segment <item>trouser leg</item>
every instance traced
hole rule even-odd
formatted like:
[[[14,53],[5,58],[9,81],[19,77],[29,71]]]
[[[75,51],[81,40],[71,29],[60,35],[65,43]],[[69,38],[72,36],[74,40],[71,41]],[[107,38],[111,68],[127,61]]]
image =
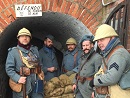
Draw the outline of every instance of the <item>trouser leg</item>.
[[[78,89],[78,92],[76,94],[76,98],[83,98],[83,97]]]
[[[13,91],[13,98],[23,98],[23,93],[22,92],[18,93]]]
[[[43,94],[39,93],[33,93],[31,97],[32,98],[44,98]]]

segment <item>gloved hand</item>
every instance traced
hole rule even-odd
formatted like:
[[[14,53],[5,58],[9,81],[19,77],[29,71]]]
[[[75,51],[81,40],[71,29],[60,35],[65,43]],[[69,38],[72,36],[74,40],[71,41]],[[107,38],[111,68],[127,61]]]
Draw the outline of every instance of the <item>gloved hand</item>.
[[[69,71],[65,73],[68,77],[69,76],[75,73],[74,71]]]

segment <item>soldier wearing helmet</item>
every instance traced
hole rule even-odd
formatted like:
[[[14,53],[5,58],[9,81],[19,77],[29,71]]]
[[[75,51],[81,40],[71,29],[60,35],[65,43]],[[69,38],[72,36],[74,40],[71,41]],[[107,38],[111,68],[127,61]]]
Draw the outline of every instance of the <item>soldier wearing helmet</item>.
[[[89,85],[92,87],[94,87],[95,85],[96,91],[96,96],[95,98],[124,98],[129,98],[130,94],[129,92],[128,94],[127,90],[122,90],[123,91],[121,92],[117,92],[120,91],[121,89],[118,84],[120,80],[123,73],[124,71],[125,73],[126,69],[130,68],[130,59],[129,61],[130,56],[128,51],[122,46],[119,37],[118,39],[118,35],[115,31],[111,26],[106,24],[102,24],[96,31],[94,41],[97,41],[98,46],[101,51],[101,53],[103,57],[103,64],[102,64],[100,69],[97,74],[96,73],[94,79],[90,81]],[[107,89],[109,85],[109,91],[106,90],[106,93],[99,93],[97,89],[101,89],[99,88],[104,87],[106,86]],[[113,87],[114,87],[113,91],[117,90],[116,91],[116,93],[111,92]],[[123,97],[120,96],[123,94],[124,94]],[[125,91],[127,92],[123,93]],[[111,96],[108,95],[112,94],[111,95]],[[113,97],[114,96],[116,97]]]
[[[80,58],[81,51],[78,49],[76,40],[73,38],[69,38],[66,42],[67,49],[64,54],[63,56],[62,67],[62,73],[67,73],[65,74],[70,75],[74,72],[72,70],[77,67],[79,62]],[[75,70],[76,72],[76,69]],[[71,71],[73,72],[70,72]]]
[[[30,36],[28,37],[32,38],[31,34],[29,30],[25,28],[23,28],[20,30],[19,31],[17,35],[17,38],[23,35]]]
[[[16,47],[10,48],[8,50],[8,54],[6,62],[6,72],[9,77],[16,83],[19,83],[23,85],[26,84],[25,88],[27,89],[25,90],[23,90],[21,86],[21,88],[18,92],[17,88],[18,88],[17,86],[16,89],[13,89],[12,87],[13,93],[13,98],[23,98],[23,92],[26,93],[27,97],[36,98],[43,98],[43,93],[36,93],[35,90],[35,81],[41,79],[39,76],[38,78],[38,74],[41,73],[41,70],[39,69],[39,73],[36,73],[37,68],[39,68],[40,68],[39,55],[37,47],[31,45],[30,41],[32,37],[32,36],[29,30],[25,28],[21,28],[23,29],[20,29],[17,35],[18,43]],[[25,72],[28,70],[28,73]],[[20,75],[22,74],[23,76]],[[23,72],[25,73],[22,73]],[[43,76],[42,78],[43,79]]]
[[[80,41],[81,49],[82,47],[83,52],[81,56],[81,61],[78,67],[78,72],[75,79],[73,87],[73,89],[75,92],[75,94],[76,98],[91,98],[91,97],[93,90],[88,84],[89,84],[90,80],[92,80],[94,75],[98,70],[102,63],[101,55],[99,55],[99,54],[95,52],[94,47],[94,41],[93,43],[94,36],[92,35],[84,35]]]

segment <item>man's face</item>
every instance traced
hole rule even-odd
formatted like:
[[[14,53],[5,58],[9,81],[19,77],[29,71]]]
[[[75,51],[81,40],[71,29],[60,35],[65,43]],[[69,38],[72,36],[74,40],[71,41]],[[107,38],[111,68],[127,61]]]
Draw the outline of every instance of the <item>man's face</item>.
[[[104,39],[99,39],[97,42],[99,48],[103,51],[106,47],[110,41],[112,39],[110,38],[102,38]]]
[[[92,43],[88,40],[84,41],[82,43],[82,50],[83,50],[85,54],[90,52],[91,48],[93,47],[93,43]]]
[[[21,44],[26,45],[30,42],[30,37],[26,35],[21,35],[21,37],[20,35],[18,39]]]
[[[53,45],[53,41],[48,38],[44,41],[45,46],[49,47],[50,49]]]
[[[68,51],[73,51],[76,47],[76,45],[74,44],[67,44],[67,47]]]

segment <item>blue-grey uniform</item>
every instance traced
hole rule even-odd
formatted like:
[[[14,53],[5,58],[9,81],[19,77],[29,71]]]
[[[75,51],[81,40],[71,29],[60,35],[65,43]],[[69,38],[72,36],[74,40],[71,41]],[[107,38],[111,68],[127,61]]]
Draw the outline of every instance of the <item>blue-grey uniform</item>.
[[[39,52],[40,57],[40,61],[42,64],[43,65],[42,68],[43,71],[45,76],[45,81],[47,81],[53,78],[54,77],[55,77],[59,76],[60,72],[60,70],[58,66],[57,58],[56,57],[54,48],[47,48],[46,46],[42,46],[44,47],[40,49]],[[55,67],[56,70],[53,72],[52,72],[46,71],[48,70],[46,69],[51,67]]]
[[[94,79],[93,81],[94,85],[98,87],[103,86],[107,86],[114,85],[118,83],[124,71],[125,70],[129,68],[130,68],[130,55],[126,49],[124,48],[120,48],[118,49],[111,55],[109,59],[108,58],[108,56],[109,54],[112,50],[113,49],[117,46],[120,46],[121,44],[119,38],[113,38],[115,39],[111,40],[104,51],[103,55],[107,61],[107,58],[109,60],[106,62],[107,68],[106,72],[104,73],[106,74],[101,75],[97,75]],[[96,97],[97,98],[105,98],[105,95],[101,95],[97,94]],[[103,63],[102,68],[104,65]]]
[[[75,48],[73,51],[68,51],[68,50],[64,53],[64,56],[63,56],[63,61],[62,61],[62,73],[66,73],[67,71],[71,71],[72,69],[73,71],[77,72],[76,68],[79,65],[79,62],[80,62],[80,57],[81,57],[81,50],[78,49],[78,48]],[[74,70],[73,69],[74,69]]]
[[[18,74],[20,71],[20,67],[24,66],[23,65],[23,63],[20,57],[20,55],[18,51],[18,49],[21,51],[24,57],[28,57],[29,58],[28,54],[31,53],[29,54],[33,57],[31,58],[38,59],[39,59],[39,54],[37,48],[38,47],[32,46],[31,45],[30,50],[27,50],[23,48],[18,45],[17,46],[17,47],[10,48],[8,51],[9,51],[8,54],[6,62],[6,72],[11,79],[14,80],[17,84],[19,79],[20,79],[20,75]],[[38,78],[35,73],[30,74],[28,77],[27,75],[26,82],[26,94],[30,97],[31,95],[31,98],[43,98],[43,94],[34,93],[34,88],[35,82]],[[13,91],[13,98],[23,98],[23,94],[22,91],[18,93]],[[37,78],[34,78],[35,77]]]
[[[80,74],[75,77],[80,77],[84,78],[84,82],[82,83],[80,79],[78,80],[77,81],[77,87],[76,98],[91,98],[91,97],[93,90],[89,85],[90,80],[93,79],[94,74],[97,72],[100,67],[102,63],[102,59],[101,54],[100,56],[97,52],[96,54],[94,48],[92,48],[89,53],[85,54],[83,54],[81,58],[81,62],[79,66],[79,70],[78,74]],[[75,82],[76,84],[76,79]],[[84,63],[85,61],[85,65]]]

